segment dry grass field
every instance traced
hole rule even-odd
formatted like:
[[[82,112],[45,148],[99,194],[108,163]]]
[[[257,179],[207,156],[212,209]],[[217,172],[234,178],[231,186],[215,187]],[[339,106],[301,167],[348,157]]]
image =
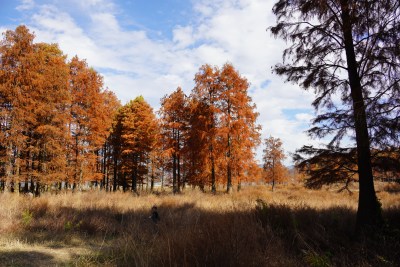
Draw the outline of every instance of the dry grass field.
[[[188,189],[180,195],[142,193],[140,197],[127,193],[106,193],[102,192],[66,193],[55,195],[43,195],[38,198],[6,193],[0,194],[0,266],[400,266],[400,194],[397,186],[378,185],[378,196],[381,201],[386,223],[382,232],[371,232],[368,237],[355,237],[353,233],[357,203],[357,194],[339,193],[334,189],[314,191],[297,186],[280,186],[272,193],[269,187],[246,187],[239,193],[213,195]],[[157,205],[161,220],[155,225],[149,217],[152,205]]]

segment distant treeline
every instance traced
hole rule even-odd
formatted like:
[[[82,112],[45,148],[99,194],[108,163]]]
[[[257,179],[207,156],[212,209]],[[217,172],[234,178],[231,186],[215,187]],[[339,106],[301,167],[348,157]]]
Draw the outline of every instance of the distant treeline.
[[[218,184],[224,186],[228,192],[236,185],[240,188],[242,182],[260,178],[261,169],[254,160],[254,149],[260,142],[260,126],[256,124],[255,105],[247,93],[250,84],[228,63],[221,68],[203,65],[195,76],[195,86],[188,97],[180,88],[161,99],[161,107],[157,115],[141,95],[123,106],[112,92],[104,88],[102,77],[83,60],[75,56],[69,61],[56,44],[34,43],[34,35],[24,26],[18,26],[14,31],[6,31],[0,44],[0,190],[30,192],[37,195],[48,189],[80,189],[89,182],[108,191],[114,191],[119,189],[136,191],[145,188],[153,189],[155,182],[171,185],[175,193],[189,185],[215,191]]]

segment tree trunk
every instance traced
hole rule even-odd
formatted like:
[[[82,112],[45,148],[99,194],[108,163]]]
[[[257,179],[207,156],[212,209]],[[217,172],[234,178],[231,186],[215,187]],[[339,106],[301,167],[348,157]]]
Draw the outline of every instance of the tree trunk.
[[[371,157],[368,128],[367,124],[365,107],[360,79],[358,74],[357,65],[353,43],[352,28],[347,1],[341,0],[343,28],[344,39],[347,62],[352,101],[353,101],[353,114],[356,137],[357,151],[357,160],[359,180],[359,198],[356,225],[356,232],[359,232],[367,226],[378,226],[382,222],[382,218],[379,201],[377,199],[374,187],[371,161]]]
[[[36,183],[36,187],[35,196],[38,197],[40,196],[40,184],[38,180]]]
[[[180,164],[180,133],[178,129],[177,132],[177,164],[177,192],[179,193],[181,190],[181,181]]]
[[[107,192],[106,179],[106,160],[107,146],[108,145],[104,144],[103,151],[102,168],[102,172],[103,176],[101,188],[104,188]]]
[[[275,159],[272,159],[272,190],[271,188],[272,192],[274,191],[275,183]]]
[[[136,193],[137,193],[137,186],[138,170],[138,155],[134,154],[134,166],[132,180],[132,191]]]
[[[180,160],[180,156],[178,153],[177,158],[177,192],[180,193],[181,191],[181,175],[180,164],[181,166]]]
[[[175,194],[177,192],[177,188],[175,187],[177,187],[176,180],[177,173],[175,172],[177,172],[176,168],[177,170],[176,161],[176,155],[175,153],[177,152],[173,152],[173,178],[172,182],[173,188],[173,193]]]
[[[154,189],[154,168],[152,165],[151,174],[151,182],[150,191],[152,192]]]
[[[231,147],[230,140],[230,136],[228,133],[228,143],[227,162],[227,193],[231,193],[232,189],[232,178],[231,161]]]
[[[32,177],[30,180],[30,186],[29,190],[33,195],[34,193],[34,183]]]
[[[215,195],[216,191],[216,187],[215,170],[215,162],[213,154],[211,157],[211,177],[212,193],[214,193]]]
[[[114,152],[113,155],[114,153],[113,162],[114,160],[113,169],[113,192],[116,192],[117,184],[117,174],[118,176],[117,169],[118,160],[117,157],[117,153]],[[115,147],[114,148],[115,150]]]

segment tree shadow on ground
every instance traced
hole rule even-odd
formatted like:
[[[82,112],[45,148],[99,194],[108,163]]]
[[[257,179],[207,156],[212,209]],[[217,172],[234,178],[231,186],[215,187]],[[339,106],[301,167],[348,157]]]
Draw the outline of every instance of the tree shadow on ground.
[[[371,233],[360,239],[354,238],[353,233],[355,218],[355,211],[345,207],[334,207],[327,209],[317,209],[301,205],[294,207],[286,205],[268,204],[260,200],[255,208],[249,209],[232,208],[231,210],[217,211],[200,208],[193,203],[159,205],[158,210],[161,219],[159,223],[155,223],[149,218],[151,210],[120,211],[109,208],[95,208],[77,209],[70,207],[63,207],[38,213],[29,224],[15,236],[31,243],[41,243],[52,249],[63,247],[83,246],[91,251],[90,256],[77,254],[73,260],[73,264],[88,265],[131,266],[288,266],[396,266],[400,265],[400,213],[398,208],[385,211],[387,225],[383,231]]]
[[[0,251],[0,266],[8,267],[9,266],[17,267],[18,266],[24,267],[49,266],[55,266],[58,264],[54,260],[53,256],[46,253],[39,252],[33,251]]]

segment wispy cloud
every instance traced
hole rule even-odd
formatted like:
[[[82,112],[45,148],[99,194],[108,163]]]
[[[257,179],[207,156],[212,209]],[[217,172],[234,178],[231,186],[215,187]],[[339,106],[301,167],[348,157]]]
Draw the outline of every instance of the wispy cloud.
[[[32,9],[35,5],[35,4],[34,0],[22,0],[20,5],[19,5],[15,8],[19,11],[22,11]]]

